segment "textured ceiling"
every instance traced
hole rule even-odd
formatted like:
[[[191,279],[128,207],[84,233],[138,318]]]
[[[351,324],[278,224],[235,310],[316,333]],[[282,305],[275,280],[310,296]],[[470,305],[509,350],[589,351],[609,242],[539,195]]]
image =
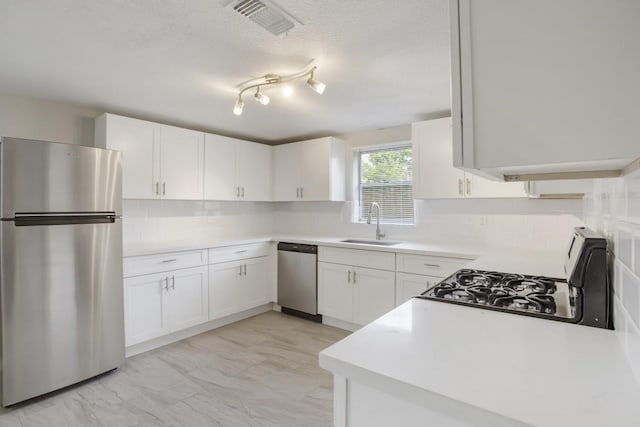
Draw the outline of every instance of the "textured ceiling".
[[[313,136],[336,134],[401,125],[450,110],[448,0],[276,0],[279,5],[305,24],[282,36],[275,36],[234,11],[227,0],[3,0],[0,4],[0,91],[80,104],[102,110],[168,122],[266,142],[288,141]],[[271,105],[264,107],[246,96],[243,116],[235,116],[232,112],[239,83],[269,73],[288,74],[304,69],[312,58],[319,67],[315,77],[327,84],[327,91],[321,96],[307,88],[302,81],[294,86],[295,96],[286,99],[276,88],[266,91],[271,97]]]

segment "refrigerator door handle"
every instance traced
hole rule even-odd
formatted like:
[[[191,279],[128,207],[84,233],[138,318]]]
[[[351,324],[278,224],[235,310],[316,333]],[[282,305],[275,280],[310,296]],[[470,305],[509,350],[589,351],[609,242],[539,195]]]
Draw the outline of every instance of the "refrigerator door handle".
[[[115,212],[92,212],[90,213],[59,213],[54,214],[38,213],[16,213],[13,220],[16,226],[40,226],[59,225],[82,224],[114,223],[117,218]]]

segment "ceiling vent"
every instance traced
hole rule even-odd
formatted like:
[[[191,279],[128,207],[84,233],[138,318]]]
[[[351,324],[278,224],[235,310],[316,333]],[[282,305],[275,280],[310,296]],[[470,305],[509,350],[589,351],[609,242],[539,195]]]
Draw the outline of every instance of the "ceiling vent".
[[[268,31],[277,36],[287,32],[294,28],[296,24],[303,25],[299,20],[271,1],[263,0],[239,0],[231,3],[235,11],[250,19],[257,24]]]

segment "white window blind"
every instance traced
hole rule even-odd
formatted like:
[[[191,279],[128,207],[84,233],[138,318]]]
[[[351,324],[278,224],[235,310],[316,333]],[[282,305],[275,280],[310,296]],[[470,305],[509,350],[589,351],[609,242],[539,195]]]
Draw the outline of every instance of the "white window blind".
[[[412,151],[410,143],[380,149],[363,149],[358,152],[357,161],[359,179],[358,188],[359,197],[356,212],[356,221],[362,222],[367,220],[370,206],[372,202],[377,202],[381,208],[381,223],[392,224],[415,224],[414,205],[412,190]]]

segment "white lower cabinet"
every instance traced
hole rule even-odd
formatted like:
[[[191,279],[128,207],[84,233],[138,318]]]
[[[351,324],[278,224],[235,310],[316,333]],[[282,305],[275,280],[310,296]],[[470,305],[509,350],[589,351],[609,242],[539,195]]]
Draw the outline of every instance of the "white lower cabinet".
[[[320,314],[340,320],[362,325],[370,322],[394,308],[395,294],[395,272],[322,262],[318,262],[318,306]]]
[[[126,278],[124,279],[125,335],[125,343],[129,346],[208,321],[208,273],[207,266],[203,266]]]
[[[395,301],[396,307],[409,300],[415,296],[419,295],[442,280],[442,277],[428,276],[398,272],[396,274],[396,290]]]
[[[268,283],[268,257],[245,259],[209,265],[209,319],[212,320],[265,304],[270,302]]]

